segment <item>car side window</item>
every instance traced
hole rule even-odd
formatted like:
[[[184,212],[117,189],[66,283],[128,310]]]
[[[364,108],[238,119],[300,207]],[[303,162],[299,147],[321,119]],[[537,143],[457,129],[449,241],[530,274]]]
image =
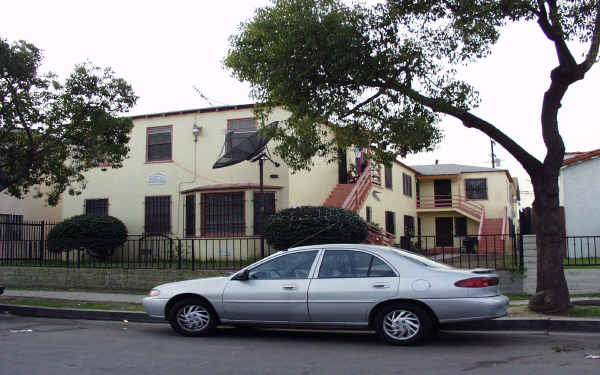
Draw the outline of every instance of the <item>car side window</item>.
[[[373,258],[369,272],[369,277],[395,277],[396,275],[394,271],[384,262],[380,259],[374,256]]]
[[[345,250],[329,250],[325,252],[319,272],[319,278],[352,278],[367,277],[371,259],[371,255],[361,252]]]
[[[380,259],[364,252],[345,250],[330,250],[326,251],[321,264],[318,276],[320,278],[355,278],[378,277],[392,277],[396,276],[392,269]]]
[[[318,251],[314,251],[307,251],[283,255],[260,265],[254,268],[249,271],[249,279],[270,280],[303,279],[308,278],[309,273]]]

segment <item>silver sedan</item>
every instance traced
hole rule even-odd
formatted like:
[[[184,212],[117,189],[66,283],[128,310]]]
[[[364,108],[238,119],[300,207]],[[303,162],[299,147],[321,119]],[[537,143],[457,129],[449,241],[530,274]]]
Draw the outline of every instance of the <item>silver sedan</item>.
[[[185,336],[202,336],[212,333],[218,325],[257,325],[305,327],[349,327],[374,329],[380,338],[392,344],[413,344],[426,338],[441,324],[455,322],[498,318],[507,315],[509,299],[499,293],[498,276],[488,269],[463,270],[453,268],[412,253],[387,247],[353,244],[331,244],[300,247],[279,252],[246,267],[231,276],[199,279],[164,284],[152,289],[149,297],[144,298],[143,305],[148,315],[167,319],[175,331]]]

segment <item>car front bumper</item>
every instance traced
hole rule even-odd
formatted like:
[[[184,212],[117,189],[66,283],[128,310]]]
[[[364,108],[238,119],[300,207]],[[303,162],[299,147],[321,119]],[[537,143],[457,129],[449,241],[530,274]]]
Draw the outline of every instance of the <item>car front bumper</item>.
[[[151,297],[145,297],[142,301],[143,308],[149,316],[157,318],[165,318],[165,309],[167,302],[168,304],[168,299],[163,298]]]
[[[508,314],[509,301],[508,297],[501,295],[490,297],[457,298],[453,299],[422,299],[420,300],[429,306],[437,316],[439,323],[447,323],[467,321],[491,319],[503,317]]]

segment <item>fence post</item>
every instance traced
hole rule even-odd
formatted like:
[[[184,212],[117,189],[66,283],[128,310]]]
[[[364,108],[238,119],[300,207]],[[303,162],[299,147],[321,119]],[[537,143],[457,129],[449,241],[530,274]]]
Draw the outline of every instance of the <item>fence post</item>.
[[[178,239],[178,269],[181,270],[182,266],[182,254],[181,243],[181,239]]]
[[[195,239],[192,239],[192,271],[195,270]]]
[[[45,238],[45,221],[41,221],[40,240],[40,247],[39,245],[40,251],[40,262],[42,262],[44,258]]]

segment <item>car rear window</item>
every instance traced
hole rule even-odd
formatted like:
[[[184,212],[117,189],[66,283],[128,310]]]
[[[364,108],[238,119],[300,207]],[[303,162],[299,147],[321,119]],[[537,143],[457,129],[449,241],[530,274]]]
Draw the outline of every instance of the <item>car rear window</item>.
[[[432,268],[453,269],[454,267],[449,266],[445,264],[438,262],[424,256],[417,254],[404,251],[400,251],[401,255],[406,259],[412,262],[428,267]]]

